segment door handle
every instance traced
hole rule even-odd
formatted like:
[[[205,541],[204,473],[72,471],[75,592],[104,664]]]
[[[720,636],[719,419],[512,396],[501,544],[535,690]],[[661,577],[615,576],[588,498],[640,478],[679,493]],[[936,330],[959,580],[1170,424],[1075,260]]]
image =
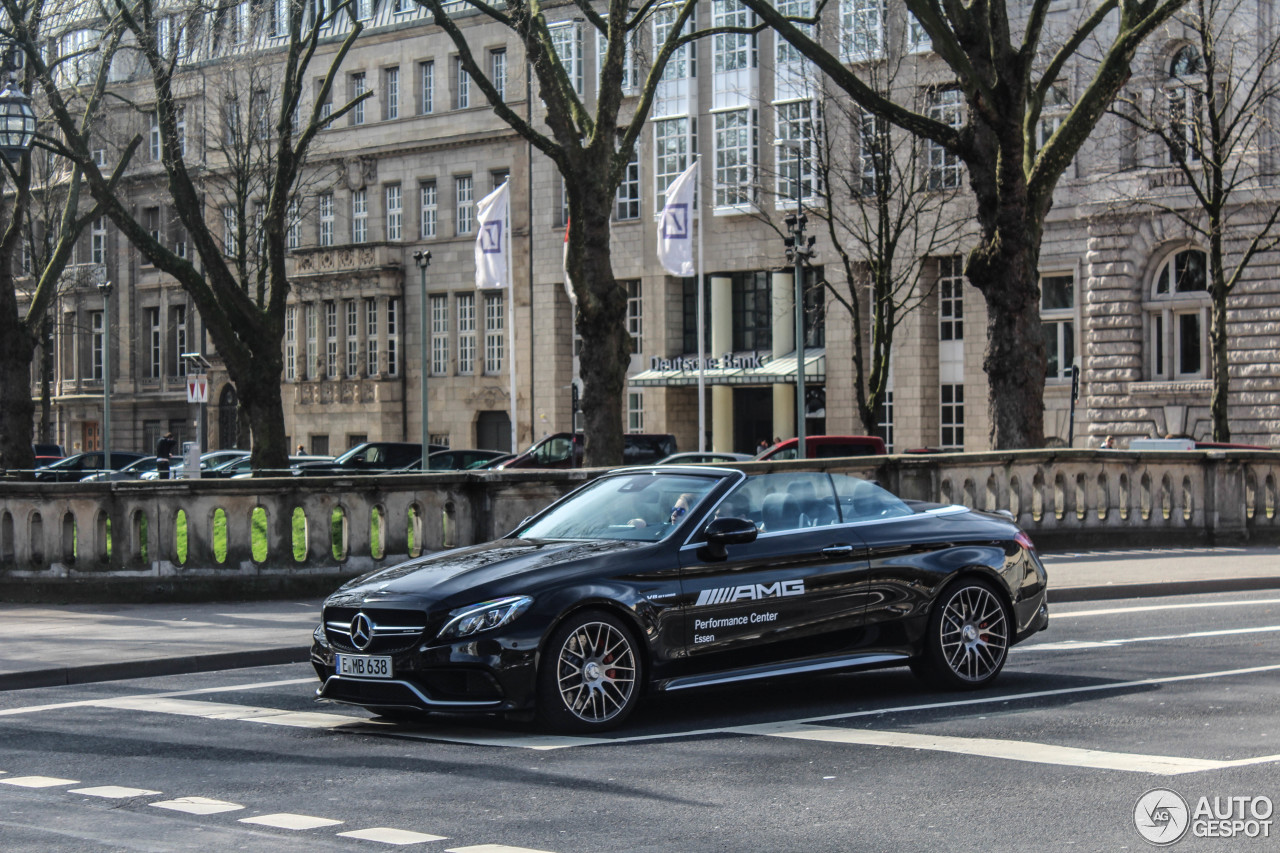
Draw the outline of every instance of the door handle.
[[[830,558],[840,557],[844,557],[852,555],[854,549],[851,544],[837,544],[822,548],[823,555]]]

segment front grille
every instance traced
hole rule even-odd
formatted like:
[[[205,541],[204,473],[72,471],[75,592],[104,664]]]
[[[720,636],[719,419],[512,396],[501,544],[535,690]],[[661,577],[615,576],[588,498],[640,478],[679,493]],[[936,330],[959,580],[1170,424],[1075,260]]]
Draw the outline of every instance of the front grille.
[[[333,647],[341,651],[358,652],[364,654],[390,654],[411,648],[422,639],[426,626],[426,615],[418,610],[344,607],[331,607],[325,609],[323,617],[326,636]],[[372,640],[368,646],[362,649],[357,648],[351,638],[352,621],[362,611],[374,625]]]

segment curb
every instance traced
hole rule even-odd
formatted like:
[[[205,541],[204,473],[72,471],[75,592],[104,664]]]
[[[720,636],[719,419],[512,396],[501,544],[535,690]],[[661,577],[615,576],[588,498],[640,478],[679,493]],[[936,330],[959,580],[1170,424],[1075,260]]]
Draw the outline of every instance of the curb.
[[[0,691],[28,689],[193,673],[221,670],[304,662],[309,660],[310,647],[289,647],[180,657],[172,657],[0,674]]]
[[[1055,603],[1066,603],[1134,598],[1142,598],[1280,589],[1280,576],[1272,577],[1208,579],[1162,582],[1099,585],[1055,589],[1050,584],[1049,593],[1050,606]]]

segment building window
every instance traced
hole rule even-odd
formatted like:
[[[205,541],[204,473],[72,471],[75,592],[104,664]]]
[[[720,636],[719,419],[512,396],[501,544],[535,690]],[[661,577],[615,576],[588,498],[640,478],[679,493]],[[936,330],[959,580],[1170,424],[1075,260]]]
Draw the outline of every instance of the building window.
[[[355,300],[345,300],[346,376],[352,378],[358,376],[359,370],[358,308]]]
[[[366,77],[364,72],[356,72],[349,75],[349,83],[350,99],[355,100],[366,92]],[[350,123],[353,126],[365,124],[365,101],[363,99],[352,108]]]
[[[635,145],[633,149],[631,158],[626,167],[616,195],[615,216],[616,220],[632,220],[640,218],[641,202],[639,156],[639,146]]]
[[[718,74],[755,67],[756,62],[754,38],[745,32],[715,33],[712,44],[713,56],[713,71]],[[753,22],[753,15],[735,0],[714,0],[712,7],[712,27],[717,28],[749,28]]]
[[[641,69],[639,63],[640,52],[637,48],[638,29],[628,34],[624,45],[623,76],[621,90],[623,94],[628,96],[636,94],[642,83]],[[605,33],[597,31],[596,36],[596,74],[598,82],[608,50],[608,40]],[[608,16],[603,16],[606,21]]]
[[[461,57],[456,57],[454,62],[455,68],[455,75],[457,82],[455,105],[455,109],[465,109],[470,107],[470,77],[469,73],[464,66]]]
[[[715,170],[715,206],[723,208],[742,207],[752,203],[755,178],[755,153],[757,149],[756,123],[753,110],[742,109],[714,114]]]
[[[387,301],[387,375],[393,377],[398,376],[400,372],[398,358],[400,350],[399,343],[400,324],[399,319],[399,299],[392,298]]]
[[[632,433],[644,433],[644,413],[643,392],[629,392],[627,396],[627,432]]]
[[[386,205],[386,241],[398,241],[402,239],[402,222],[403,216],[401,187],[397,184],[387,186],[385,191]]]
[[[288,203],[286,211],[286,247],[291,250],[299,248],[301,244],[301,218],[300,205],[297,198],[293,198]]]
[[[1061,126],[1071,109],[1071,103],[1068,88],[1064,83],[1058,82],[1051,86],[1046,93],[1042,106],[1040,119],[1037,129],[1037,149],[1042,149],[1047,142]]]
[[[151,161],[156,162],[161,161],[161,133],[158,113],[152,112],[149,115],[149,148]]]
[[[641,281],[636,279],[618,283],[625,285],[628,294],[627,305],[627,327],[632,343],[631,353],[643,353],[643,311]]]
[[[90,312],[91,326],[91,380],[102,381],[104,377],[105,338],[104,315],[102,311]]]
[[[581,96],[584,90],[583,71],[583,45],[581,25],[574,21],[566,21],[561,23],[548,24],[547,28],[554,50],[576,93]]]
[[[238,256],[238,242],[236,210],[231,206],[224,206],[222,209],[224,254],[230,256]]]
[[[695,42],[678,47],[671,55],[665,67],[661,82],[668,83],[696,77],[696,65]],[[665,43],[675,23],[678,13],[677,6],[671,2],[658,6],[653,15],[653,32],[652,49],[655,57]],[[692,17],[686,22],[685,35],[693,31],[694,21]]]
[[[502,372],[504,353],[504,311],[505,303],[503,294],[488,294],[485,298],[485,329],[484,374],[494,375]]]
[[[1151,376],[1163,379],[1194,379],[1209,377],[1210,371],[1205,355],[1209,351],[1207,336],[1211,303],[1207,288],[1207,255],[1198,249],[1185,249],[1176,252],[1161,265],[1154,281],[1150,298],[1144,305],[1147,318]]]
[[[780,203],[797,198],[812,198],[820,188],[820,181],[816,171],[815,148],[817,130],[813,118],[813,103],[810,99],[776,104],[776,131],[775,138],[779,141],[791,141],[799,144],[799,151],[790,146],[777,146],[778,168],[778,195]]]
[[[229,98],[223,103],[223,142],[226,147],[232,149],[236,146],[239,136],[239,103]]]
[[[768,351],[772,345],[772,309],[770,275],[763,270],[731,273],[732,336],[734,351],[753,350]]]
[[[334,198],[332,193],[323,193],[318,198],[318,221],[319,225],[318,242],[320,246],[332,246],[334,242],[334,223],[335,219],[334,208]]]
[[[929,188],[933,190],[954,189],[961,186],[963,175],[963,165],[958,155],[950,152],[933,140],[928,140],[927,145],[928,171]],[[932,119],[958,129],[963,123],[964,109],[963,94],[957,87],[930,90],[928,113]]]
[[[448,297],[444,295],[431,295],[430,300],[431,332],[431,358],[430,371],[432,375],[446,375],[448,370],[449,344],[449,316]]]
[[[840,0],[840,53],[842,62],[864,62],[883,57],[885,38],[885,10],[883,0]]]
[[[1168,80],[1165,85],[1165,95],[1169,110],[1167,141],[1168,145],[1168,162],[1174,165],[1185,162],[1199,162],[1204,147],[1200,137],[1203,109],[1203,62],[1199,53],[1194,47],[1187,45],[1178,50],[1171,60]]]
[[[107,226],[106,216],[95,218],[91,225],[91,264],[102,265],[106,263],[106,248]]]
[[[500,100],[504,102],[506,97],[507,53],[505,47],[490,51],[490,77]]]
[[[908,12],[906,39],[908,51],[913,53],[931,51],[931,38],[913,14]]]
[[[383,75],[383,114],[384,120],[393,120],[399,118],[399,67],[392,67],[384,70]]]
[[[960,384],[942,384],[940,390],[940,445],[941,449],[962,451],[964,447],[964,386]]]
[[[939,259],[939,279],[938,283],[939,301],[939,341],[963,340],[963,306],[962,302],[963,270],[961,258],[957,256],[949,256]]]
[[[474,373],[476,336],[475,295],[470,293],[457,295],[458,349],[458,374],[463,375],[469,375]]]
[[[420,101],[420,113],[426,115],[434,112],[434,60],[419,62]]]
[[[319,359],[318,338],[319,319],[315,303],[305,305],[306,333],[306,361],[304,366],[305,378],[314,379],[318,378],[321,374]]]
[[[364,299],[366,327],[366,375],[375,376],[379,374],[378,358],[379,354],[379,322],[377,301],[374,297]]]
[[[187,310],[185,304],[172,307],[171,311],[174,333],[174,345],[173,352],[174,376],[186,376],[188,371],[188,361],[182,356],[188,349]]]
[[[435,238],[437,231],[437,186],[435,181],[420,183],[420,238]]]
[[[894,412],[893,393],[892,389],[887,389],[884,395],[884,401],[878,409],[876,416],[876,432],[885,442],[887,453],[894,453]]]
[[[337,379],[339,372],[338,349],[338,330],[337,307],[333,300],[324,301],[326,353],[326,362],[325,374],[328,379]]]
[[[352,242],[357,244],[367,242],[368,236],[368,205],[367,190],[361,189],[352,192],[351,200],[352,204]]]
[[[858,156],[854,163],[858,171],[854,184],[863,196],[873,196],[887,191],[890,178],[887,159],[891,149],[890,130],[887,120],[863,110],[858,118],[858,139],[859,147]]]
[[[148,345],[148,360],[147,377],[153,379],[157,379],[161,377],[163,360],[162,353],[163,331],[161,323],[161,313],[159,308],[147,308],[146,313],[147,325],[149,330]]]
[[[1042,330],[1046,347],[1047,363],[1046,377],[1050,380],[1070,379],[1075,350],[1074,329],[1074,277],[1072,273],[1043,274],[1040,281]]]
[[[296,364],[297,352],[297,342],[296,338],[297,328],[297,305],[291,305],[286,309],[285,324],[285,375],[286,381],[295,381],[297,377],[297,368]]]
[[[690,153],[696,147],[696,143],[691,137],[691,119],[687,117],[653,120],[655,147],[655,172],[654,176],[655,190],[655,211],[662,211],[666,201],[665,192],[672,181],[688,168]]]
[[[472,175],[455,177],[456,223],[456,235],[472,234],[474,210],[474,192]]]

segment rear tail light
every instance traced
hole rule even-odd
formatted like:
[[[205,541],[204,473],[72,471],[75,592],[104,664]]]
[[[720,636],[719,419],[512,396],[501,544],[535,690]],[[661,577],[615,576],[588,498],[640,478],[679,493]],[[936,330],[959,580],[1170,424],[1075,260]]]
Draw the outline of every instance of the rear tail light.
[[[1034,544],[1028,535],[1024,531],[1019,531],[1015,537],[1015,540],[1020,546],[1029,551],[1035,551],[1035,547]]]

